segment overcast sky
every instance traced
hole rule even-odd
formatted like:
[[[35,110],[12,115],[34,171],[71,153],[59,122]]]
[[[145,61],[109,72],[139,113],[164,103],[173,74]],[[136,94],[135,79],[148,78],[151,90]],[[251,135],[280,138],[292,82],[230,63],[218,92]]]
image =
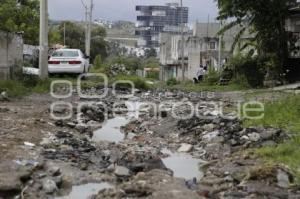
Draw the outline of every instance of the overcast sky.
[[[124,20],[135,21],[137,13],[135,10],[135,5],[162,5],[169,2],[176,2],[176,0],[125,0],[94,0],[95,5],[94,14],[94,19],[98,18],[102,18],[113,21],[120,20]],[[60,20],[84,20],[84,10],[80,0],[49,0],[49,13],[51,19]],[[189,7],[190,11],[190,23],[197,20],[204,22],[208,21],[208,15],[210,15],[210,21],[214,20],[217,14],[217,9],[216,4],[214,0],[183,0],[185,6]],[[91,0],[82,0],[85,2],[89,2]]]

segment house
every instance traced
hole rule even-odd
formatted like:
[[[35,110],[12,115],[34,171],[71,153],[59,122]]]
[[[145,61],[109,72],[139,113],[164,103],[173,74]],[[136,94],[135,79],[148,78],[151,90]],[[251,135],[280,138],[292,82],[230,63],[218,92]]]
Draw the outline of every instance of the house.
[[[21,34],[17,34],[0,31],[0,79],[8,79],[14,71],[14,67],[16,66],[23,61],[23,39]]]
[[[234,41],[234,36],[238,29],[232,29],[225,33],[222,38],[217,35],[221,27],[219,23],[195,23],[193,29],[193,33],[184,33],[184,80],[192,80],[196,75],[200,65],[214,67],[217,71],[222,66],[224,62],[230,55],[231,47]],[[171,78],[175,78],[178,80],[182,80],[183,75],[181,58],[182,50],[181,45],[182,36],[177,33],[172,33],[164,32],[160,34],[160,62],[161,66],[160,75],[161,80],[165,81]]]
[[[286,20],[286,30],[288,34],[289,38],[288,49],[289,47],[289,55],[286,65],[285,63],[285,67],[287,78],[291,82],[300,80],[300,3],[298,3],[298,6],[296,6],[290,9],[289,16]]]

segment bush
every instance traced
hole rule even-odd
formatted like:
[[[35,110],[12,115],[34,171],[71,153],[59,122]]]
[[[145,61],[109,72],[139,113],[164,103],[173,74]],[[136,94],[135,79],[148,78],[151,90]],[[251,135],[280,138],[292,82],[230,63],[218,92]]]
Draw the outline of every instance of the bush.
[[[229,63],[226,64],[226,67],[230,70],[231,70],[233,74],[232,74],[234,81],[238,82],[242,80],[242,81],[246,81],[246,83],[250,86],[254,88],[262,87],[263,85],[265,74],[266,74],[265,69],[266,65],[269,60],[269,58],[265,57],[258,57],[260,56],[251,57],[238,54],[230,59]]]
[[[204,82],[208,84],[209,85],[215,85],[219,82],[220,78],[220,76],[217,70],[216,71],[214,67],[209,67],[208,72],[205,76],[204,78]]]
[[[130,81],[134,84],[135,88],[142,89],[148,89],[148,86],[145,80],[137,76],[131,75],[133,76],[124,75],[120,75],[116,77],[116,80],[123,80]],[[129,87],[132,85],[127,84],[123,84],[123,86]]]
[[[95,70],[101,69],[103,67],[101,55],[97,55],[94,60],[93,67]]]
[[[169,86],[173,86],[178,84],[179,82],[175,79],[177,78],[172,78],[168,79],[166,83],[168,87]]]
[[[157,80],[159,80],[159,72],[148,72],[146,78]]]
[[[18,97],[26,95],[29,91],[30,90],[26,87],[20,82],[12,80],[0,80],[0,93],[4,91],[7,92],[9,97]]]
[[[138,69],[142,69],[142,66],[141,59],[140,59],[136,57],[129,57],[120,56],[116,57],[112,57],[107,59],[106,64],[107,65],[109,66],[117,64],[120,65],[124,65],[126,66],[126,70],[131,71],[136,71]]]

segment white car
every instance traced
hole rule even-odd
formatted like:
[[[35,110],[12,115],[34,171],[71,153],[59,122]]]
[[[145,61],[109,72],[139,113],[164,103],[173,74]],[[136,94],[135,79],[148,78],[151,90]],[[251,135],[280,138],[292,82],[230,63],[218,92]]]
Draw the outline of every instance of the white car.
[[[88,72],[89,68],[89,58],[84,55],[81,51],[82,50],[74,49],[60,49],[55,51],[54,51],[48,61],[48,71],[50,74],[59,73],[73,73],[80,74]]]

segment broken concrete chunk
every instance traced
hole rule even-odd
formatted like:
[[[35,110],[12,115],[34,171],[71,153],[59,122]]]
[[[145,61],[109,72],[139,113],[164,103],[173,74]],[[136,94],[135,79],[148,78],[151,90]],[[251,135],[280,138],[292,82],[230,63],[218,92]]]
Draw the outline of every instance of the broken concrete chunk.
[[[181,143],[180,149],[179,147],[178,152],[182,152],[185,153],[189,152],[193,149],[193,145],[188,144],[184,143],[182,145]]]
[[[114,172],[116,176],[121,177],[129,177],[130,175],[130,170],[125,167],[121,166],[116,166],[115,168],[115,172]]]

